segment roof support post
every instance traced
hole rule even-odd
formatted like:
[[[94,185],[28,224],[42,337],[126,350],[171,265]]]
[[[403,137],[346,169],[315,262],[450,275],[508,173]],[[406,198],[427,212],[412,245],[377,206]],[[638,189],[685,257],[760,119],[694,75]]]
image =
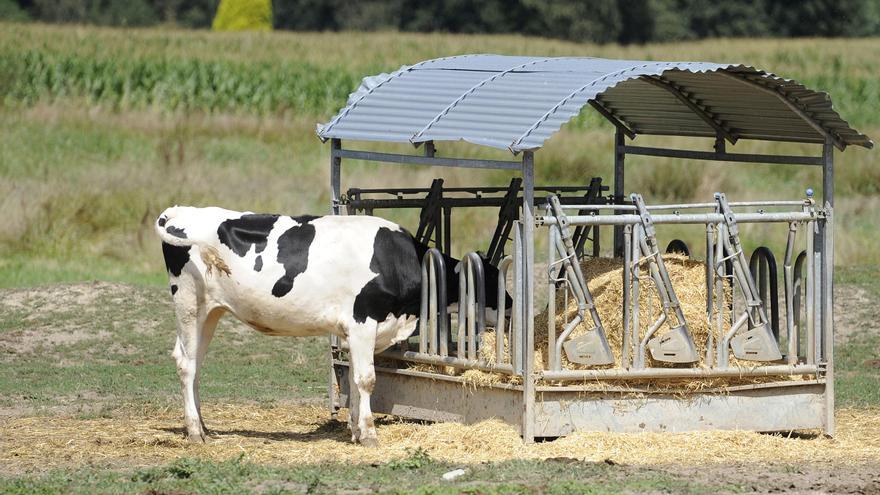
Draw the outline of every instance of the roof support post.
[[[625,194],[625,137],[622,129],[619,126],[615,132],[614,143],[614,183],[613,202],[618,205],[622,200]],[[623,257],[623,226],[614,226],[613,245],[613,252],[615,257]],[[616,211],[615,214],[621,214],[621,211]]]
[[[340,214],[341,194],[341,162],[342,158],[337,153],[341,148],[341,140],[334,137],[331,141],[330,179],[331,195],[331,214],[336,215]]]
[[[732,144],[735,144],[738,138],[725,125],[718,117],[699,104],[683,91],[678,85],[659,76],[642,76],[640,79],[651,84],[667,91],[674,96],[707,124],[715,130],[716,134],[724,138]]]
[[[833,216],[834,189],[833,166],[834,150],[832,141],[826,138],[823,148],[823,204],[826,213],[824,225],[821,232],[822,266],[822,318],[824,358],[826,364],[825,373],[826,382],[825,399],[825,434],[832,437],[835,433],[835,420],[834,411],[835,403],[833,346],[834,340],[833,290],[834,280]]]
[[[716,72],[717,74],[753,87],[761,91],[776,97],[792,111],[799,116],[810,126],[820,134],[827,140],[831,140],[834,146],[843,151],[846,145],[839,139],[834,136],[817,122],[798,105],[788,99],[785,94],[776,89],[770,88],[751,79],[744,77],[722,70]]]
[[[341,198],[340,194],[341,184],[341,158],[336,152],[341,149],[341,140],[334,137],[331,141],[330,168],[331,212],[334,215],[338,215],[340,211]],[[328,389],[328,399],[331,416],[335,418],[338,414],[338,410],[342,407],[338,391],[339,390],[336,371],[334,364],[335,360],[335,355],[339,345],[338,338],[331,334],[329,338],[328,354],[329,362]]]
[[[534,198],[534,155],[532,151],[524,151],[522,159],[523,194],[522,212],[523,232],[522,254],[523,278],[523,326],[522,351],[523,361],[522,365],[523,375],[523,417],[522,434],[524,442],[529,443],[534,441],[535,396],[534,365],[534,310],[533,306],[534,284],[534,231],[535,227]]]
[[[823,197],[823,203],[827,203],[833,206],[834,202],[834,186],[833,163],[833,155],[834,151],[833,146],[833,142],[829,139],[827,137],[823,146]]]

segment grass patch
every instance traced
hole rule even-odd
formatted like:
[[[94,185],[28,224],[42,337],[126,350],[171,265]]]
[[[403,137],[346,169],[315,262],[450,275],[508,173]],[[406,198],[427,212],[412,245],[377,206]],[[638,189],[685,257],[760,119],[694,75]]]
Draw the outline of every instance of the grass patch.
[[[880,299],[880,268],[873,267],[854,267],[837,270],[836,283],[850,285],[863,289],[869,294],[870,305],[862,310],[866,311],[861,317],[863,327],[848,338],[844,344],[835,348],[835,374],[836,397],[839,405],[857,407],[876,406],[880,405],[880,350],[880,334],[877,330],[880,319],[880,311],[876,304]]]
[[[600,46],[524,37],[365,33],[211,33],[155,29],[127,30],[57,26],[3,24],[0,33],[0,152],[0,205],[7,218],[0,228],[0,287],[24,287],[45,283],[100,279],[132,283],[161,283],[163,270],[151,221],[165,208],[174,204],[215,205],[243,211],[322,214],[328,211],[328,148],[314,136],[315,122],[325,122],[340,108],[361,77],[430,58],[474,51],[519,55],[579,55],[637,59],[725,60],[734,52],[743,61],[799,80],[812,87],[830,91],[841,114],[870,135],[880,134],[879,83],[870,68],[877,39],[793,40],[720,40],[635,46]],[[808,186],[820,192],[822,180],[817,167],[711,164],[635,157],[627,162],[627,192],[640,191],[648,201],[711,201],[713,191],[725,191],[731,200],[801,198]],[[880,172],[869,150],[853,148],[837,159],[836,260],[840,265],[880,263],[880,246],[877,242]],[[538,184],[586,184],[592,176],[612,177],[612,132],[609,124],[588,109],[563,128],[535,157]],[[427,187],[435,177],[444,177],[448,186],[506,185],[511,177],[502,172],[374,165],[348,160],[343,169],[343,187]],[[487,249],[498,214],[487,211],[458,211],[453,216],[453,252]],[[742,141],[730,152],[820,154],[818,146]],[[441,154],[509,159],[509,153],[456,143],[438,143]],[[748,250],[766,243],[778,253],[784,251],[785,228],[743,236]],[[711,149],[711,140],[640,136],[638,144]],[[702,229],[667,229],[660,233],[662,242],[678,236],[692,246],[702,246]],[[376,211],[414,230],[417,212]],[[366,143],[363,148],[411,152],[410,146],[382,146]]]
[[[44,475],[0,478],[0,493],[16,494],[33,493],[191,493],[336,493],[365,490],[371,493],[400,494],[524,494],[541,493],[564,494],[669,493],[698,494],[740,491],[738,485],[722,482],[705,484],[661,472],[615,467],[601,463],[542,461],[518,461],[468,466],[468,473],[452,482],[441,481],[441,475],[456,466],[437,462],[421,463],[417,466],[401,469],[396,462],[365,467],[342,464],[277,467],[250,463],[241,458],[224,462],[215,462],[186,458],[161,466],[130,471],[101,470],[94,468],[54,471]]]
[[[0,306],[0,369],[0,406],[21,407],[48,412],[59,409],[81,412],[135,407],[179,405],[179,382],[170,353],[176,337],[176,328],[167,288],[96,284],[82,284],[70,286],[61,285],[20,301],[25,308],[4,305]],[[322,396],[326,391],[326,340],[318,338],[289,339],[264,336],[227,317],[220,324],[203,370],[201,394],[205,400],[251,401],[265,403]]]

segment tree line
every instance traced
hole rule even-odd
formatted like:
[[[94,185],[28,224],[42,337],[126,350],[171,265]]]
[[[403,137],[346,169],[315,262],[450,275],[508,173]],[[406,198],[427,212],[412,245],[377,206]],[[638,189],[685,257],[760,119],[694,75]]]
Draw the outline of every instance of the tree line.
[[[376,30],[465,33],[514,33],[564,39],[578,42],[617,43],[637,43],[688,40],[712,37],[850,37],[880,35],[880,0],[473,0],[273,0],[272,5],[272,23],[275,29],[319,31],[356,30]],[[170,25],[193,28],[210,28],[220,0],[0,0],[0,19],[60,23],[80,23],[117,26],[141,26]],[[231,0],[246,3],[251,0]]]

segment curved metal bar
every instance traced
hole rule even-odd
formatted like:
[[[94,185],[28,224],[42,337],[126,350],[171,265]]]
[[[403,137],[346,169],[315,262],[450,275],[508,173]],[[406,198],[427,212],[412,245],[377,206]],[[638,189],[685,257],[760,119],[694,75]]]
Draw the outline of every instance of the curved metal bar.
[[[422,280],[420,322],[419,352],[423,354],[439,352],[442,357],[448,355],[448,330],[446,268],[443,256],[437,248],[429,248],[423,257],[422,262]]]
[[[801,307],[802,303],[804,266],[807,258],[807,251],[804,250],[799,253],[794,263],[793,276],[792,307],[792,312],[794,320],[794,331],[795,337],[798,341],[798,355],[800,358],[800,346],[801,332],[804,322],[801,317]]]
[[[787,362],[790,366],[796,364],[798,359],[798,339],[794,324],[795,318],[793,299],[794,297],[794,286],[792,261],[798,225],[795,221],[789,224],[783,270],[785,298],[786,334],[788,348],[787,355]]]
[[[746,77],[724,70],[715,71],[715,73],[750,86],[776,97],[794,113],[800,117],[811,127],[826,139],[830,140],[839,150],[843,151],[847,145],[842,140],[833,134],[811,115],[797,104],[791,100],[787,94],[777,89],[771,88],[766,86]]]
[[[776,260],[774,255],[768,247],[764,246],[760,246],[753,251],[749,261],[749,269],[753,279],[757,280],[759,292],[765,307],[770,307],[770,323],[775,339],[779,342],[779,316],[778,293],[778,273]],[[769,296],[766,292],[769,287]]]
[[[686,256],[690,257],[691,255],[690,251],[686,243],[682,240],[678,239],[673,239],[675,240],[670,241],[665,249],[665,253],[680,253]]]
[[[478,335],[481,341],[485,328],[485,278],[482,259],[476,252],[469,252],[461,259],[461,268],[459,272],[460,288],[466,289],[460,293],[459,322],[459,335],[461,336],[462,323],[466,323],[467,357],[472,360],[477,358]],[[466,304],[466,308],[461,307],[462,302]],[[459,342],[460,348],[464,342]]]
[[[508,341],[512,341],[510,334],[506,329],[506,293],[508,272],[513,262],[513,256],[506,256],[498,263],[498,295],[497,320],[495,332],[496,338],[496,363],[504,363],[504,344],[505,334],[508,334]],[[511,358],[508,362],[512,362]]]
[[[514,71],[533,65],[551,60],[549,57],[544,59],[537,59],[511,67],[482,80],[471,87],[450,103],[434,117],[420,130],[411,136],[410,141],[415,144],[421,136],[463,100],[470,95],[483,86]]]
[[[676,83],[662,76],[655,75],[650,77],[646,75],[639,78],[643,81],[665,90],[674,96],[690,110],[708,125],[713,128],[720,137],[722,137],[732,144],[735,144],[739,138],[737,134],[733,131],[727,123],[709,109],[694,99],[692,94],[688,94]]]

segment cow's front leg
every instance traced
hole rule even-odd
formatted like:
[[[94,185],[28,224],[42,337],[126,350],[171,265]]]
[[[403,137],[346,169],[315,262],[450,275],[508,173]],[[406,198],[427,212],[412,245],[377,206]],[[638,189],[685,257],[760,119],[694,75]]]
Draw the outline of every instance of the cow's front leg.
[[[357,430],[353,430],[353,439],[356,431],[360,434],[358,439],[363,446],[374,447],[378,446],[377,434],[371,410],[370,399],[375,383],[374,357],[377,327],[377,323],[368,318],[365,323],[352,326],[348,338],[350,350],[351,373],[354,378],[354,384],[357,390],[357,406],[355,406],[355,397],[352,393],[351,408],[353,416],[352,421],[356,421]]]
[[[360,394],[359,394],[352,363],[353,359],[351,356],[353,352],[349,351],[349,359],[350,365],[348,373],[349,391],[349,411],[348,424],[351,434],[351,441],[354,443],[358,442],[360,438],[360,431],[358,425],[359,410]]]

